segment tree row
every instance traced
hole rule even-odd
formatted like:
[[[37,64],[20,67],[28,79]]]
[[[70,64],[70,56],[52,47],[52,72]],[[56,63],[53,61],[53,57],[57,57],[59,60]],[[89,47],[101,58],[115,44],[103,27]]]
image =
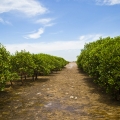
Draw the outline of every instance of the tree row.
[[[41,53],[39,54],[31,54],[31,53],[24,50],[19,51],[21,52],[16,51],[14,55],[11,55],[9,51],[7,51],[5,47],[1,44],[0,45],[0,90],[4,90],[6,83],[10,81],[12,85],[12,81],[17,80],[19,78],[20,78],[22,83],[23,83],[23,78],[26,79],[26,77],[32,77],[33,80],[37,79],[37,76],[40,75],[47,75],[54,71],[57,71],[62,69],[62,68],[69,62],[64,59],[60,57],[50,55]]]
[[[77,63],[79,68],[83,70],[87,73],[94,78],[94,80],[97,84],[105,89],[107,93],[109,93],[113,95],[118,99],[120,95],[120,36],[112,38],[109,37],[105,38],[101,38],[98,40],[97,41],[86,44],[85,45],[83,50],[82,48],[80,55],[78,56]]]

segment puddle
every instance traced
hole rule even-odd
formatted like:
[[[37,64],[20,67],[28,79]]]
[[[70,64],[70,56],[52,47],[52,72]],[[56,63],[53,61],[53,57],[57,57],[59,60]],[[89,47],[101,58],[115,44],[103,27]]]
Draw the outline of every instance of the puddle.
[[[89,106],[87,105],[82,105],[80,106],[76,105],[72,106],[66,105],[61,104],[60,101],[55,101],[57,102],[53,101],[55,102],[48,102],[48,103],[44,105],[44,108],[50,111],[57,111],[55,110],[60,111],[64,111],[77,114],[84,116],[84,115],[86,116],[89,114],[84,111],[84,106]]]
[[[120,114],[116,113],[118,114],[115,113],[118,111],[110,112],[110,109],[106,111],[106,109],[102,108],[104,109],[99,109],[98,106],[94,107],[96,106],[92,106],[88,104],[84,104],[80,105],[81,104],[75,104],[75,103],[70,106],[71,105],[67,105],[63,104],[58,100],[55,101],[51,101],[45,104],[44,103],[43,110],[45,110],[51,112],[60,111],[64,112],[65,111],[67,113],[73,114],[77,116],[77,115],[85,117],[89,117],[90,119],[91,120],[94,118],[101,120],[104,119],[109,120],[109,119],[112,120],[110,119],[116,120],[120,120]],[[106,119],[107,117],[108,119]]]

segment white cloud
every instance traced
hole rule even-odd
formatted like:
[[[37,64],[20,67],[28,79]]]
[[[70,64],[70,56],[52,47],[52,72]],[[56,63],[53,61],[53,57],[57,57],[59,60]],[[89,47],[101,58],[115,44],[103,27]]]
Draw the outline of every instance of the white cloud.
[[[18,11],[23,13],[27,15],[28,16],[34,16],[39,14],[43,14],[47,12],[47,9],[44,7],[43,7],[41,3],[36,0],[0,0],[0,13],[8,12],[13,11]]]
[[[57,23],[48,23],[50,24],[46,24],[45,27],[50,27],[56,24]]]
[[[0,19],[0,23],[4,23],[4,21],[1,17]]]
[[[120,4],[120,0],[96,0],[98,4],[107,5],[111,5]]]
[[[54,19],[48,18],[42,18],[44,19],[40,19],[35,22],[35,23],[39,23],[43,25],[45,26],[43,27],[50,27],[54,25],[56,23],[52,23],[50,22]]]
[[[4,24],[13,25],[8,21],[6,21],[1,18],[0,19],[0,23]]]
[[[12,25],[12,23],[8,21],[5,21],[6,24],[11,25]]]
[[[43,18],[45,19],[40,19],[36,21],[36,23],[47,24],[53,20],[50,18]]]
[[[80,51],[80,49],[83,49],[85,44],[86,43],[91,42],[95,40],[100,39],[98,38],[102,35],[97,34],[95,35],[84,35],[79,37],[79,40],[68,41],[64,41],[48,42],[43,42],[35,43],[13,44],[9,44],[5,45],[8,51],[12,52],[10,53],[15,53],[16,49],[18,51],[20,51],[24,49],[27,51],[29,51],[31,53],[48,53],[59,56],[64,57],[66,57],[64,58],[68,60],[72,61],[70,60],[75,60],[76,56],[79,55]]]
[[[41,34],[43,34],[45,29],[45,27],[50,27],[54,25],[56,23],[49,23],[53,20],[50,18],[42,18],[44,19],[40,19],[34,22],[37,23],[43,24],[43,28],[41,28],[36,32],[29,34],[25,36],[24,37],[24,38],[29,39],[37,39],[41,37]]]
[[[91,42],[99,39],[99,37],[104,36],[102,37],[107,37],[102,35],[102,34],[92,34],[88,35],[83,35],[79,37],[80,41],[84,41],[88,43],[89,42]]]
[[[42,35],[44,32],[44,28],[40,28],[39,30],[38,28],[38,31],[27,35],[25,36],[24,37],[24,38],[29,39],[37,39],[41,37],[41,33]]]

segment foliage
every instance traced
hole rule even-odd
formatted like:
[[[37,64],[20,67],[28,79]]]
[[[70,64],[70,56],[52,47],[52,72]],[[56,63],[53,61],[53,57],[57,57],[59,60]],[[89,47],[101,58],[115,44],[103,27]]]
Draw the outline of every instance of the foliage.
[[[17,75],[14,71],[13,73],[11,67],[12,67],[10,63],[10,54],[1,43],[0,45],[0,91],[3,91],[5,87],[6,82],[11,81],[9,80],[14,80],[17,76]]]
[[[89,43],[84,46],[84,49],[82,49],[80,55],[78,57],[77,61],[78,67],[86,72],[91,76],[95,78],[95,82],[97,83],[104,88],[105,88],[107,93],[112,93],[110,94],[118,95],[120,90],[120,36],[112,38],[108,37],[106,38],[101,38],[98,40],[94,42]]]
[[[33,60],[32,55],[28,52],[24,51],[26,50],[21,50],[20,52],[16,51],[15,55],[11,55],[11,61],[12,69],[14,72],[18,72],[16,73],[21,76],[21,81],[23,76],[26,77],[28,75],[33,75],[35,67],[35,64]]]
[[[16,51],[14,55],[10,55],[10,54],[1,43],[0,46],[0,79],[0,91],[3,90],[4,90],[6,82],[14,80],[16,80],[20,75],[22,83],[23,83],[23,76],[26,79],[27,76],[31,76],[36,79],[37,79],[37,76],[41,74],[46,75],[50,74],[52,71],[56,70],[61,70],[68,62],[64,59],[59,57],[46,54],[40,53],[42,54],[32,54],[29,52],[24,51],[26,50],[21,50],[20,52]]]

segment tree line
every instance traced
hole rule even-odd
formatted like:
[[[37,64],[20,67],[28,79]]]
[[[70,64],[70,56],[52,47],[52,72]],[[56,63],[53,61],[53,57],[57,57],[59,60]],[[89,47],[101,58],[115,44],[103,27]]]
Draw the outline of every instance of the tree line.
[[[77,63],[78,67],[87,73],[92,77],[94,78],[94,82],[95,82],[101,87],[105,89],[107,93],[109,93],[117,99],[120,99],[119,97],[120,95],[120,36],[116,36],[118,37],[110,38],[112,37],[100,38],[100,39],[93,42],[92,42],[85,44],[84,48],[81,50],[80,54],[77,59]]]
[[[23,83],[23,78],[26,79],[26,77],[32,77],[33,80],[37,79],[37,76],[40,75],[47,75],[51,73],[52,71],[56,71],[60,70],[69,62],[65,60],[66,59],[60,57],[54,56],[47,54],[40,53],[36,54],[30,54],[32,53],[25,51],[27,50],[21,50],[20,52],[16,51],[15,54],[10,54],[10,52],[6,50],[6,49],[0,42],[0,91],[4,90],[5,86],[7,82],[11,82],[12,85],[12,81],[16,80],[20,78],[22,83]]]

